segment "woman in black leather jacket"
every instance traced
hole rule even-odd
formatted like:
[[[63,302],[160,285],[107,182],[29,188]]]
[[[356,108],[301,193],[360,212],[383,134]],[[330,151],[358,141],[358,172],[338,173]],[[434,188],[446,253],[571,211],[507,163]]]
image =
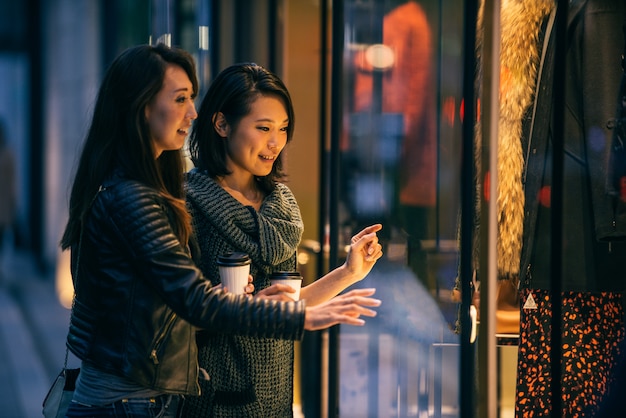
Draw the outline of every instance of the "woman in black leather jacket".
[[[68,221],[61,243],[63,249],[71,249],[73,277],[76,294],[67,343],[70,350],[82,360],[80,375],[67,417],[176,417],[183,395],[199,395],[196,330],[209,328],[221,332],[293,340],[301,338],[304,330],[317,330],[340,323],[362,325],[359,315],[375,316],[371,308],[381,303],[372,297],[373,289],[356,290],[320,306],[306,307],[303,302],[280,302],[230,294],[211,286],[191,260],[188,245],[191,229],[183,192],[183,160],[181,150],[192,123],[197,116],[194,103],[198,88],[192,56],[184,51],[162,45],[153,46],[143,45],[126,50],[111,65],[100,88],[91,123],[72,188]],[[367,241],[363,240],[352,244],[354,255],[367,254]]]

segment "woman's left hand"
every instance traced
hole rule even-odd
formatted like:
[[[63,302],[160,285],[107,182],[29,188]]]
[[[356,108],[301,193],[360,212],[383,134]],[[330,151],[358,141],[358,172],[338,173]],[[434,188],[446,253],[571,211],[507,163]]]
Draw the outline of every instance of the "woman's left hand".
[[[351,239],[351,244],[347,256],[345,264],[350,272],[361,279],[369,273],[377,261],[383,254],[381,245],[379,244],[376,232],[382,229],[382,224],[374,224],[363,229]]]
[[[249,274],[248,279],[248,283],[244,289],[245,294],[251,296],[252,296],[255,290],[255,288],[253,282],[253,276]],[[224,287],[222,283],[213,286],[214,289],[227,291],[229,290],[225,287]]]

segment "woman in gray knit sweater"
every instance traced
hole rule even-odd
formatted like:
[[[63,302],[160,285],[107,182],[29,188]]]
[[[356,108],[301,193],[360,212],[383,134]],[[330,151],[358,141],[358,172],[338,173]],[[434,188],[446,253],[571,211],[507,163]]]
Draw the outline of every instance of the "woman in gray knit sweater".
[[[187,202],[198,244],[198,264],[208,278],[219,279],[217,256],[228,251],[246,252],[252,258],[251,273],[254,277],[255,296],[284,301],[291,300],[281,292],[293,290],[285,285],[269,285],[271,271],[296,270],[296,250],[303,232],[303,224],[297,202],[290,189],[278,181],[283,177],[281,151],[292,138],[294,127],[294,113],[290,95],[282,82],[275,74],[255,64],[245,63],[231,66],[220,73],[209,88],[200,107],[198,118],[190,139],[190,153],[196,167],[187,174]],[[184,416],[189,417],[292,417],[294,348],[293,342],[205,332],[198,335],[200,366],[208,372],[208,379],[201,382],[202,396],[187,399]],[[383,253],[375,233],[383,227],[378,224],[366,228],[354,237],[345,264],[309,285],[302,288],[300,296],[310,306],[326,302],[334,297],[343,298],[362,293],[363,289],[356,289],[339,296],[340,292],[365,277]]]

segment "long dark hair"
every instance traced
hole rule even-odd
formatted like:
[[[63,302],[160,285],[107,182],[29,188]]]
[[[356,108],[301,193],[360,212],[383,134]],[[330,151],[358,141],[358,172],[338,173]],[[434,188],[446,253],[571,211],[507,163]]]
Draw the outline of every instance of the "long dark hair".
[[[287,144],[292,140],[295,121],[293,105],[289,92],[280,78],[275,74],[261,66],[254,63],[238,63],[230,66],[220,72],[211,84],[203,99],[198,112],[198,116],[189,139],[189,150],[192,161],[197,168],[204,170],[213,178],[230,174],[226,165],[227,152],[225,143],[215,130],[213,124],[214,117],[220,112],[224,114],[227,122],[234,131],[241,119],[250,113],[252,103],[261,96],[274,96],[282,101],[286,109],[289,121],[287,132]],[[269,175],[257,179],[262,190],[269,192],[273,190],[277,181],[284,177],[281,152],[276,160]]]
[[[191,228],[189,215],[185,207],[183,186],[184,160],[181,150],[163,151],[155,161],[153,143],[145,117],[145,108],[162,88],[167,67],[171,65],[180,66],[187,74],[192,84],[194,98],[198,90],[198,82],[193,57],[186,51],[159,44],[155,46],[142,45],[129,48],[118,56],[107,70],[98,94],[90,127],[84,145],[72,187],[69,206],[69,218],[61,242],[62,249],[66,249],[78,241],[82,221],[97,190],[108,175],[118,166],[128,177],[155,189],[171,207],[173,226],[183,245],[187,243]]]

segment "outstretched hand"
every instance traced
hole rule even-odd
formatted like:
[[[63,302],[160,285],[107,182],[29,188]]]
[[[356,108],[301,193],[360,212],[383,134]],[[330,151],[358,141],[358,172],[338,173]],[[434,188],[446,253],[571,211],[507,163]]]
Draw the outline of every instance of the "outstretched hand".
[[[382,224],[374,224],[363,229],[351,239],[351,244],[347,256],[345,264],[347,268],[352,274],[360,279],[364,278],[371,270],[379,258],[383,256],[382,247],[378,241],[378,237],[376,233],[382,229]]]
[[[305,329],[311,331],[324,329],[339,324],[343,324],[361,326],[365,324],[365,320],[360,318],[361,315],[372,317],[376,316],[376,312],[368,307],[379,307],[382,301],[370,297],[375,293],[376,289],[372,288],[367,289],[356,289],[337,296],[321,304],[306,308],[305,319]]]

